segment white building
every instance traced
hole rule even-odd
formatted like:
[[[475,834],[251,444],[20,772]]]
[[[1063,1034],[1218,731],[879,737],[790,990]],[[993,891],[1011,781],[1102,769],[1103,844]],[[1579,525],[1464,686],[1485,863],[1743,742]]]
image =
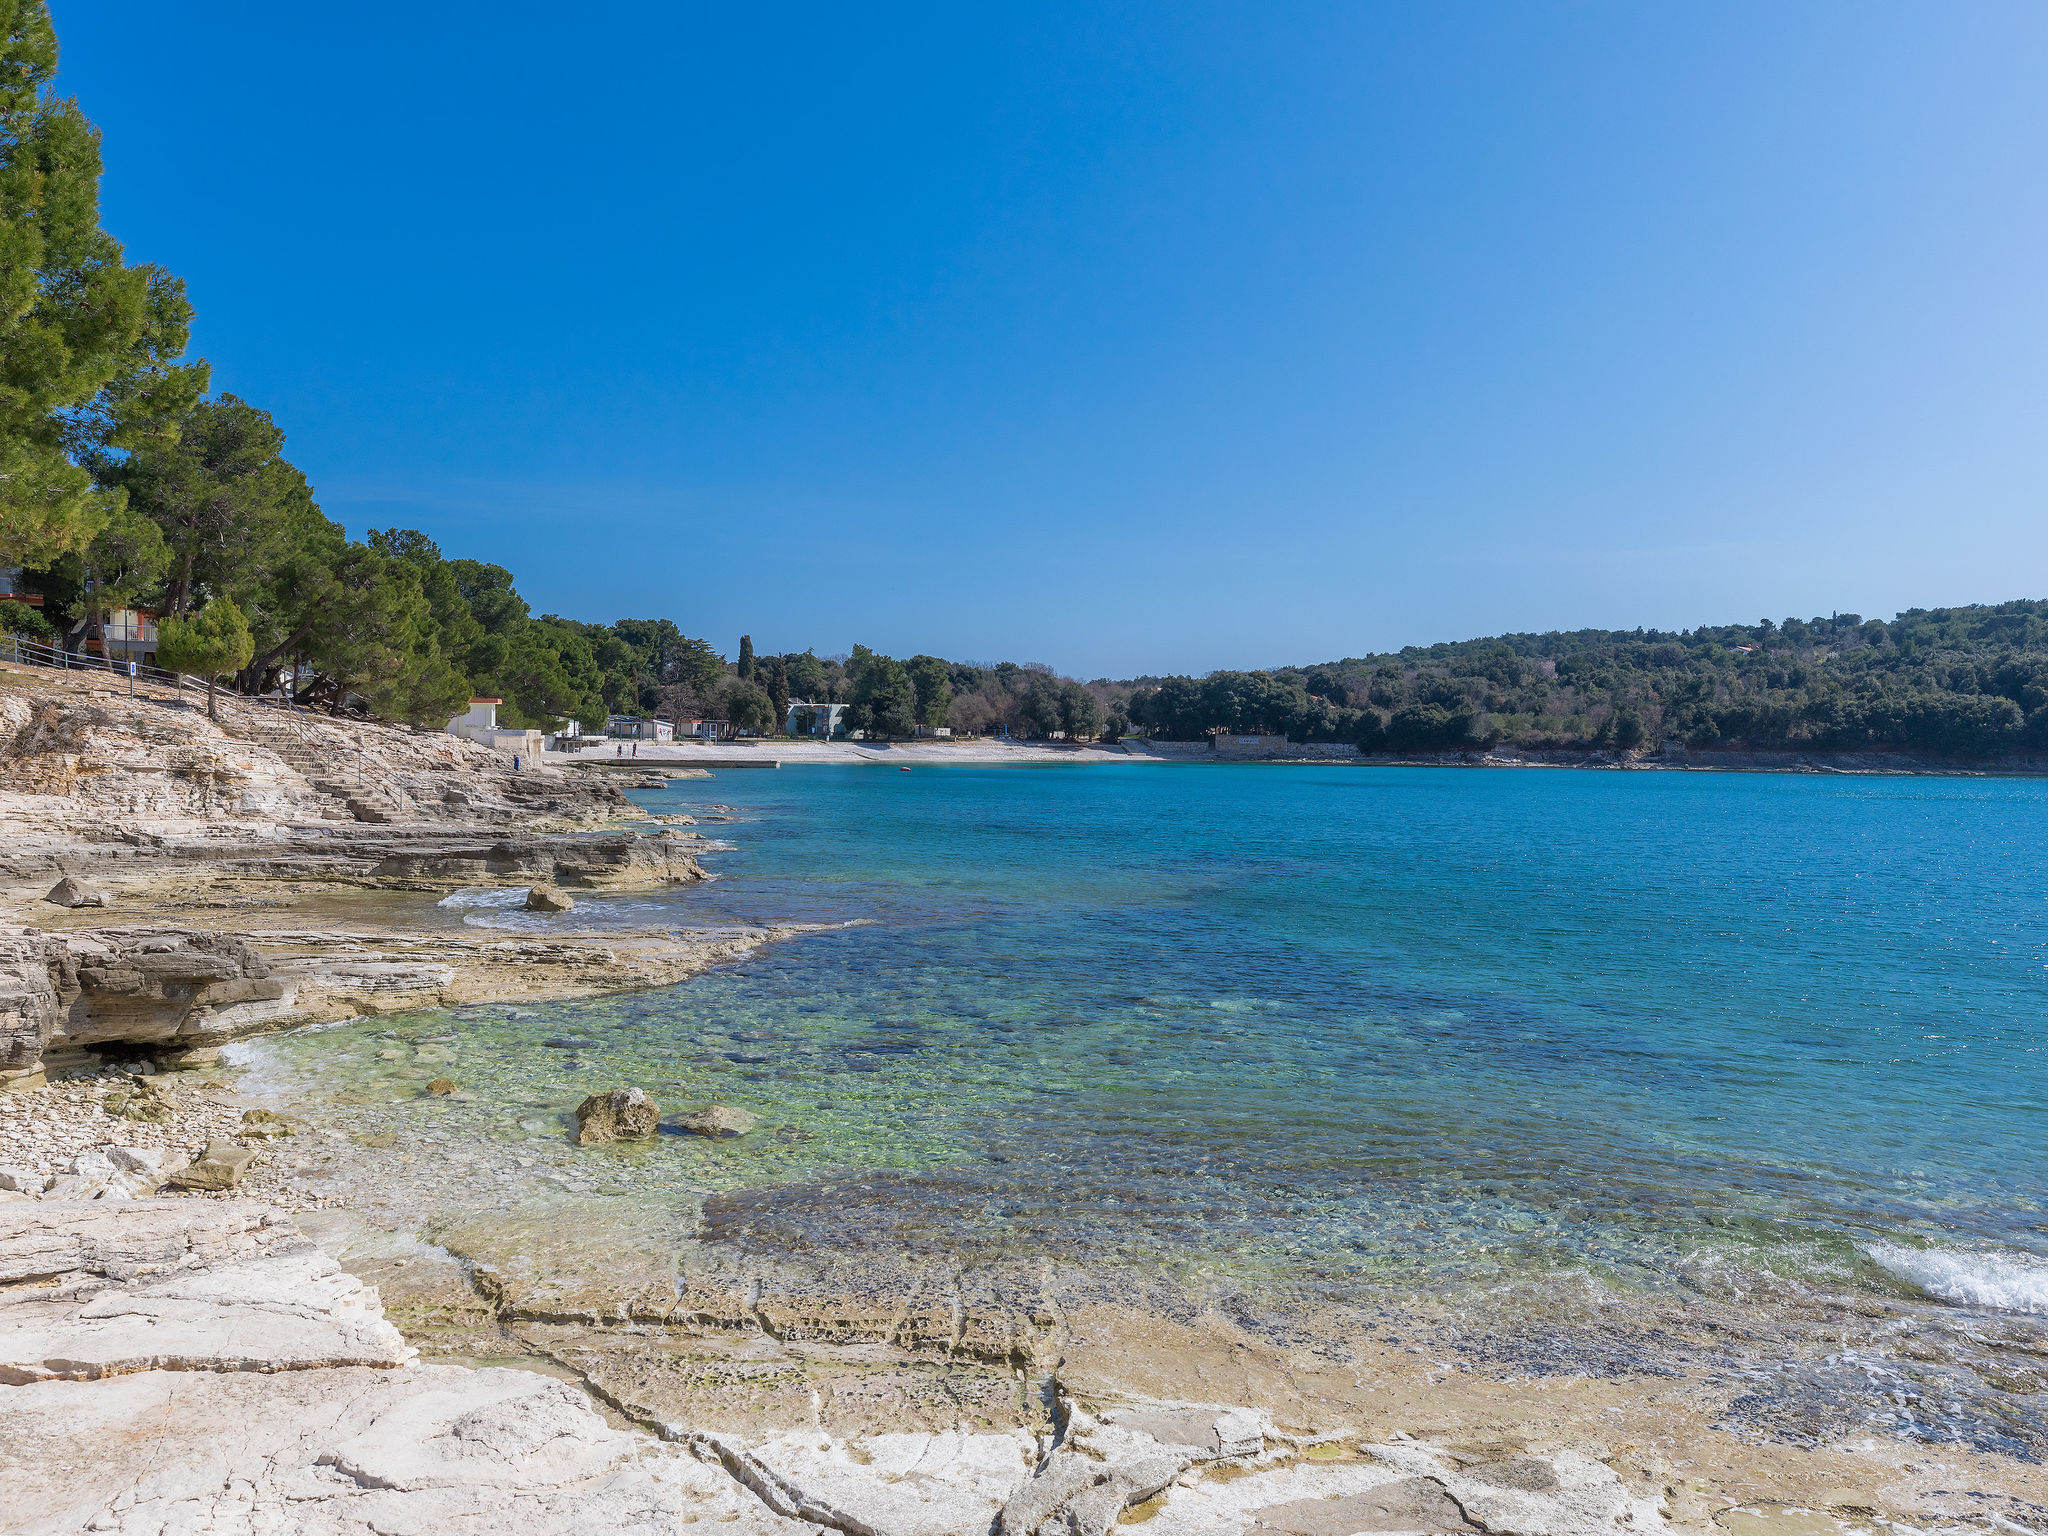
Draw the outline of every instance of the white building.
[[[642,717],[635,715],[615,715],[607,717],[606,736],[616,739],[668,742],[674,739],[676,727],[669,721]]]
[[[466,713],[451,719],[447,728],[450,733],[507,754],[520,754],[525,762],[538,764],[543,748],[543,735],[540,731],[498,726],[495,709],[503,700],[496,698],[473,698]]]
[[[841,704],[812,703],[792,699],[784,724],[784,733],[790,735],[808,735],[830,737],[837,733],[841,715],[848,706]],[[807,712],[808,723],[801,722],[799,716]]]

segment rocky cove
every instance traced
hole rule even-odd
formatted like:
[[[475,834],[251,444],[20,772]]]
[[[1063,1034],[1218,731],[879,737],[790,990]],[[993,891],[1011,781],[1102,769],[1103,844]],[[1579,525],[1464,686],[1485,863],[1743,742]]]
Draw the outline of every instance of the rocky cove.
[[[656,1075],[586,1087],[644,1089],[654,1132],[584,1147],[561,1089],[611,1020],[604,1000],[743,961],[795,927],[493,931],[431,920],[452,892],[552,884],[574,900],[701,881],[715,842],[684,821],[653,821],[599,770],[525,772],[454,738],[293,717],[227,701],[219,728],[174,698],[81,693],[7,679],[0,857],[11,927],[1,938],[0,1167],[0,1500],[9,1530],[439,1531],[478,1528],[952,1533],[1477,1531],[1529,1534],[1705,1529],[1747,1536],[2040,1523],[2048,1489],[2025,1457],[1876,1436],[1753,1434],[1772,1325],[1727,1299],[1647,1310],[1590,1298],[1572,1336],[1605,1331],[1611,1356],[1476,1348],[1429,1298],[1377,1316],[1103,1264],[1075,1251],[988,1252],[891,1211],[888,1176],[799,1178],[788,1155],[816,1132],[789,1115],[713,1138],[688,1123],[702,1106]],[[565,999],[583,1009],[541,1044],[563,1063],[526,1101],[476,1091],[470,1067],[524,1007]],[[1803,1337],[1831,1330],[1849,1369],[1908,1309],[1809,1297]],[[350,1062],[350,1087],[313,1098],[244,1042],[286,1031],[300,1063]],[[1696,1372],[1631,1369],[1630,1344],[1658,1335],[1696,1350]]]

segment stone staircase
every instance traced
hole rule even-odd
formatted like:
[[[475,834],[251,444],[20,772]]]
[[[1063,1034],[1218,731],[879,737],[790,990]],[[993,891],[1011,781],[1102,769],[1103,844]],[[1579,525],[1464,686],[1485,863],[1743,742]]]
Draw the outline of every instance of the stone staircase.
[[[224,710],[220,726],[228,734],[272,752],[302,776],[328,802],[321,813],[325,819],[386,823],[405,819],[402,809],[384,787],[368,776],[350,770],[337,761],[334,752],[287,711],[246,704],[234,710],[232,720]]]

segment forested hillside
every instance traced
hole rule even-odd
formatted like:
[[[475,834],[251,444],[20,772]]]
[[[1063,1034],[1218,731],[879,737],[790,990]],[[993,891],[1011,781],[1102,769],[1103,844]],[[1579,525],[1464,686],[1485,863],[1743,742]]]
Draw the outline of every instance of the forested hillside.
[[[2048,748],[2048,602],[1908,610],[1888,622],[1849,614],[1685,631],[1587,631],[1507,635],[1264,672],[1142,679],[1113,687],[1134,721],[1169,739],[1196,739],[1213,730],[1282,732],[1298,740],[1352,741],[1368,751],[1447,751],[1502,743],[1527,748],[1633,748],[1674,738],[1698,748],[1890,750],[1979,759]]]

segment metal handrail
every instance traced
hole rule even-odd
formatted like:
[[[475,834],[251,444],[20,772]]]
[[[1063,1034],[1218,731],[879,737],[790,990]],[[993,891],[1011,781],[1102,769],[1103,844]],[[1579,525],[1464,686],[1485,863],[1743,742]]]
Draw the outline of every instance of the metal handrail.
[[[18,634],[6,635],[10,658],[20,664],[44,666],[62,670],[103,671],[116,676],[166,683],[181,688],[188,680],[201,688],[205,686],[205,680],[136,662],[117,661],[109,657],[69,652],[60,647],[22,639]]]

